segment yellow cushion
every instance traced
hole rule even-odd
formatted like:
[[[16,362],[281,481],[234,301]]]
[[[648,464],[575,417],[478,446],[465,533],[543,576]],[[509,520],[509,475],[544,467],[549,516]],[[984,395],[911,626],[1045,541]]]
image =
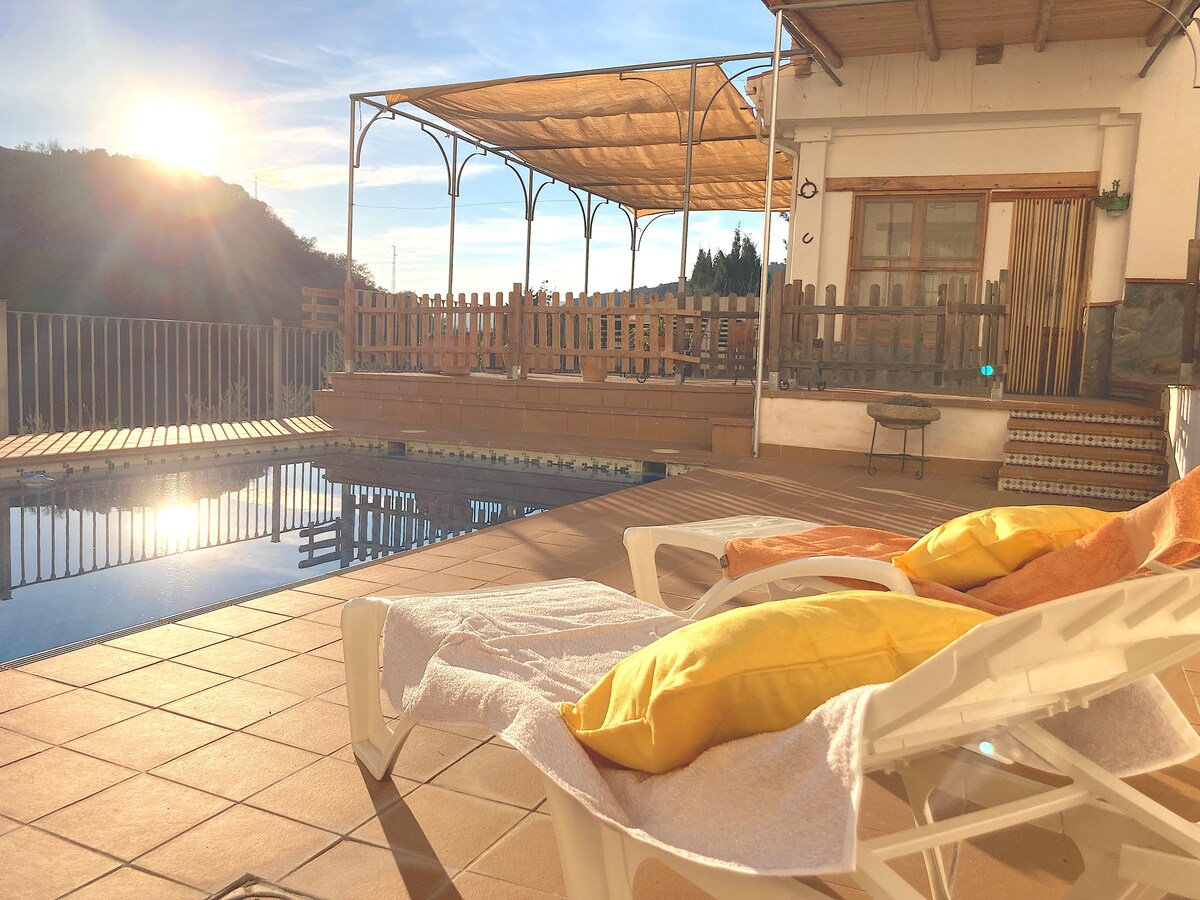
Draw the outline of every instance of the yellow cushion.
[[[1098,528],[1117,514],[1082,507],[1066,506],[1030,506],[1026,507],[1000,507],[978,511],[949,521],[925,535],[909,550],[893,559],[893,563],[910,577],[929,580],[960,590],[971,588],[1011,573],[1043,554],[1066,546]]]
[[[926,599],[878,591],[852,591],[768,603],[732,611],[685,626],[639,651],[617,665],[576,704],[562,703],[561,711],[569,727],[586,747],[620,765],[657,774],[686,764],[709,747],[739,737],[784,729],[800,722],[825,701],[853,687],[888,682],[919,664],[990,615],[973,609]]]

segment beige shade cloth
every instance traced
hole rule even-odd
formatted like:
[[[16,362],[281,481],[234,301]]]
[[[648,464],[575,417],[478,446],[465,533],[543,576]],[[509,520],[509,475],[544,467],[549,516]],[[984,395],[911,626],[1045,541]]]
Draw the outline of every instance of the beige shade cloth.
[[[546,79],[513,79],[422,88],[387,93],[388,106],[407,102],[478,139],[506,150],[557,179],[640,211],[683,208],[691,67],[638,72],[571,75]],[[749,101],[732,85],[719,65],[697,65],[690,210],[761,210],[764,201],[767,149],[758,134]],[[776,154],[772,208],[784,211],[790,207],[791,164],[783,153]]]

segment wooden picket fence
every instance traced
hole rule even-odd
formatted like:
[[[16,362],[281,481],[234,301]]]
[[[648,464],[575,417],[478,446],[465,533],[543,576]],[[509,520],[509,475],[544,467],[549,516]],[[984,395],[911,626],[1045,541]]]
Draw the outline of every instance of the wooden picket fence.
[[[775,286],[768,298],[768,321],[781,323],[769,332],[768,369],[783,385],[809,387],[828,385],[970,394],[987,392],[1005,370],[1005,313],[1007,301],[1007,273],[1002,271],[1000,281],[984,283],[981,302],[977,301],[970,282],[949,280],[936,305],[914,305],[904,296],[903,287],[897,284],[886,299],[879,285],[869,287],[867,305],[839,305],[835,285],[827,286],[818,305],[816,285],[797,282]]]
[[[691,377],[738,380],[755,372],[758,320],[757,297],[693,296],[524,292],[516,284],[511,291],[454,296],[354,292],[351,329],[345,328],[346,310],[343,292],[306,289],[307,328],[344,333],[346,358],[356,370],[470,372],[579,372],[597,360],[607,374],[668,376],[680,372]],[[1006,272],[997,281],[983,284],[979,298],[972,280],[950,277],[938,292],[938,305],[916,304],[898,284],[886,297],[878,284],[868,288],[866,304],[841,305],[834,285],[819,293],[814,285],[776,280],[768,299],[767,371],[784,386],[839,386],[984,394],[1005,371]]]
[[[308,329],[343,333],[346,357],[356,370],[469,372],[475,370],[505,372],[581,372],[588,360],[601,360],[606,372],[620,375],[669,376],[679,371],[691,377],[722,378],[748,377],[754,369],[754,336],[758,317],[756,297],[688,296],[681,301],[672,295],[589,294],[522,291],[519,284],[507,292],[460,294],[454,297],[355,291],[353,299],[353,327],[347,330],[344,294],[339,291],[304,289]]]

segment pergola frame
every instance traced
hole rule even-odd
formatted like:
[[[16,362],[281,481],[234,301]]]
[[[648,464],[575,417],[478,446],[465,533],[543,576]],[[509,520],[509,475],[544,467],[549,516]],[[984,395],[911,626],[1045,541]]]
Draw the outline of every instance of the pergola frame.
[[[808,3],[763,1],[775,19],[773,51],[589,69],[521,77],[524,82],[603,74],[638,77],[635,73],[691,67],[686,143],[683,202],[677,210],[655,210],[644,225],[639,226],[639,216],[648,211],[634,209],[594,187],[565,184],[580,206],[585,244],[584,294],[588,286],[591,238],[599,206],[614,202],[625,213],[630,227],[630,294],[635,288],[636,257],[646,228],[660,217],[673,212],[683,213],[679,278],[679,294],[686,294],[687,261],[693,146],[703,140],[704,121],[715,97],[737,76],[767,64],[750,66],[729,77],[710,99],[701,118],[699,135],[695,130],[697,67],[703,65],[770,59],[770,111],[757,110],[757,121],[765,120],[767,153],[764,187],[762,253],[752,441],[753,455],[758,456],[766,340],[765,301],[768,287],[778,109],[779,73],[783,57],[806,57],[814,61],[839,88],[843,84],[834,70],[843,64],[835,48],[804,22],[803,12],[901,4],[911,5],[918,19],[927,57],[934,62],[941,56],[929,0],[816,0]],[[532,226],[540,191],[560,179],[513,154],[523,148],[498,146],[400,109],[388,101],[388,94],[403,94],[403,90],[359,92],[350,95],[346,271],[346,296],[352,296],[353,239],[355,171],[361,163],[362,146],[371,127],[382,118],[411,120],[435,141],[446,165],[450,212],[448,294],[453,291],[456,203],[465,166],[475,156],[496,155],[518,178],[522,187],[526,225],[524,289],[529,290]],[[1172,37],[1181,34],[1187,36],[1194,61],[1193,87],[1200,72],[1200,56],[1188,30],[1200,0],[1171,0],[1171,8],[1153,0],[1139,0],[1163,13],[1145,38],[1154,49],[1138,76],[1143,78]],[[1046,47],[1054,0],[1041,0],[1035,25],[1034,46],[1040,52]],[[786,28],[797,49],[782,51],[782,35]],[[376,111],[364,125],[359,118],[364,107]],[[460,143],[473,149],[459,162]],[[535,175],[546,179],[535,188]],[[676,104],[675,111],[682,129],[682,117]]]
[[[758,68],[771,68],[771,85],[776,85],[782,57],[795,55],[816,59],[834,81],[841,84],[808,43],[798,38],[799,49],[784,53],[782,46],[783,13],[775,13],[775,42],[772,51],[591,69],[522,77],[521,81],[538,81],[588,75],[615,74],[637,78],[636,73],[690,67],[690,84],[686,139],[681,140],[686,149],[682,207],[675,209],[646,211],[631,208],[597,189],[565,184],[580,206],[585,244],[584,295],[589,282],[590,244],[598,207],[612,202],[625,213],[630,229],[630,295],[635,289],[636,258],[647,227],[665,215],[683,212],[678,287],[681,296],[686,293],[693,146],[703,142],[704,125],[715,97],[738,76]],[[559,179],[513,154],[519,148],[494,145],[388,103],[388,96],[402,91],[386,90],[350,94],[346,270],[346,296],[353,291],[353,242],[355,171],[361,164],[362,148],[370,128],[382,118],[414,121],[436,144],[445,164],[450,207],[447,294],[453,293],[456,209],[464,166],[476,156],[496,156],[515,174],[521,184],[526,224],[524,290],[529,291],[533,221],[541,191]],[[762,391],[766,326],[765,301],[769,272],[778,93],[772,87],[764,194],[757,361],[756,365],[753,443],[755,456],[758,451],[758,425]],[[702,110],[698,132],[696,124],[697,105],[696,82],[698,66],[762,60],[728,77]],[[364,124],[361,117],[364,107],[375,111]],[[460,143],[471,150],[460,159]],[[537,174],[546,180],[535,186]],[[644,224],[638,224],[642,215],[648,216]],[[676,108],[681,127],[683,114]]]

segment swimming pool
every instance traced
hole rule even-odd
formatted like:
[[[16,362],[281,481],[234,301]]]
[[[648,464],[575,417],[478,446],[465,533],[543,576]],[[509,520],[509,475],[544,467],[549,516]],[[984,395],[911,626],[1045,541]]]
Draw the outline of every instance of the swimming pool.
[[[334,571],[640,483],[642,476],[548,474],[539,467],[482,460],[470,465],[344,452],[309,459],[230,464],[58,484],[47,490],[16,489],[0,493],[0,561],[0,664],[13,660]]]

